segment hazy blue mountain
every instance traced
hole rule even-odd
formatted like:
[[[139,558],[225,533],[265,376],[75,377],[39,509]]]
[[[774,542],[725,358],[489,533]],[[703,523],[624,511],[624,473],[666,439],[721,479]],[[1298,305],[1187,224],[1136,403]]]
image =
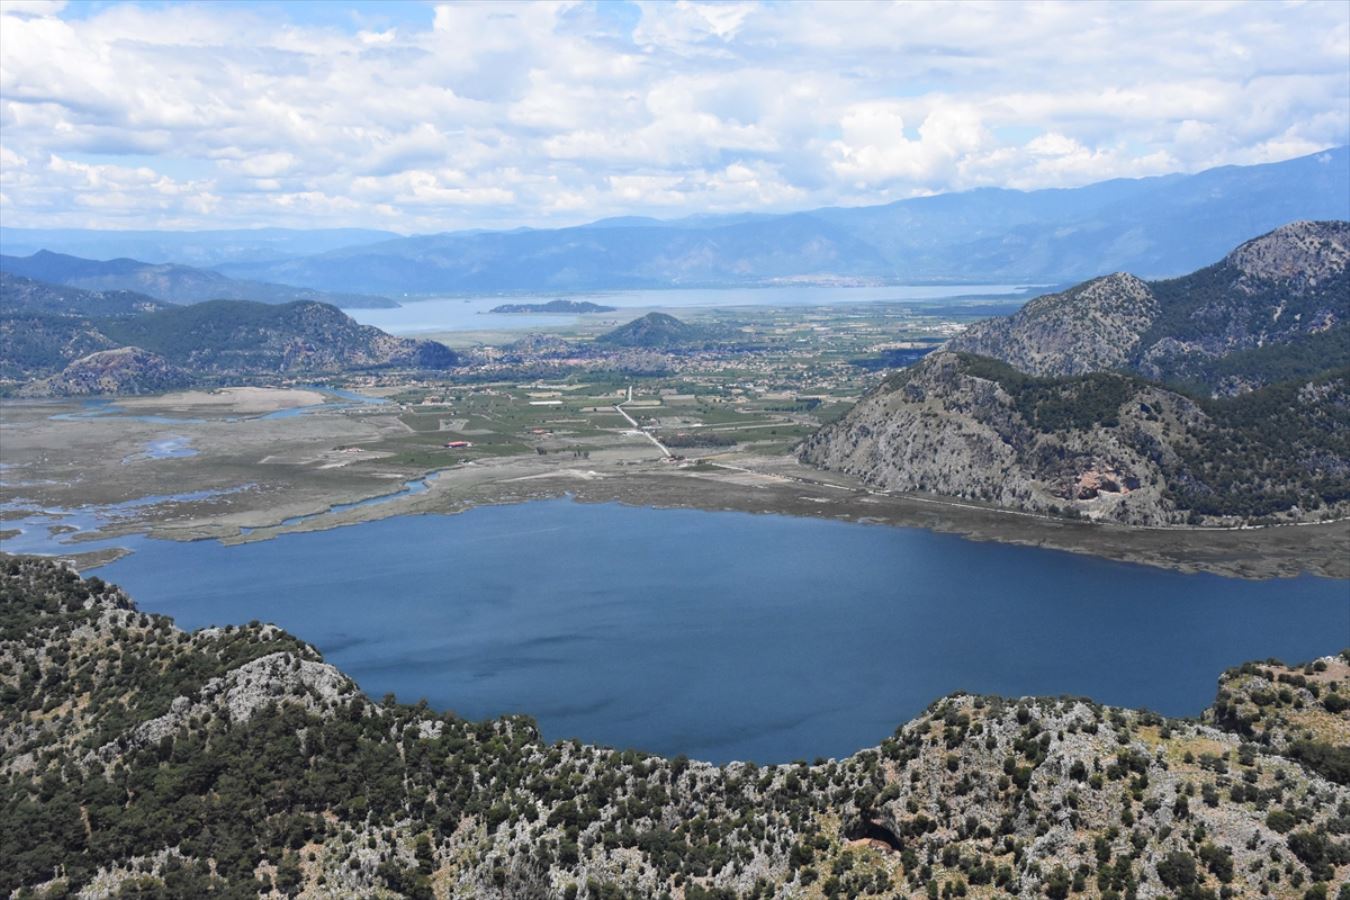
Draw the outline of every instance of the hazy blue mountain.
[[[234,279],[215,271],[176,264],[152,264],[133,259],[92,260],[43,250],[26,257],[0,256],[0,271],[51,283],[95,291],[136,291],[170,303],[187,304],[216,299],[249,300],[265,303],[286,303],[303,300],[327,303],[346,308],[395,306],[394,302],[385,298],[360,294],[322,292],[309,288]]]
[[[776,279],[858,277],[897,281],[1074,282],[1116,270],[1128,270],[1144,277],[1164,277],[1196,270],[1243,241],[1293,220],[1350,218],[1350,149],[1341,148],[1283,162],[1141,179],[1118,179],[1074,189],[1030,191],[987,189],[906,200],[882,206],[826,209],[781,216],[746,215],[693,217],[667,222],[625,217],[567,229],[442,234],[398,239],[277,262],[221,265],[231,275],[314,287],[387,293],[529,289],[555,290],[758,284]]]
[[[81,229],[35,229],[0,227],[0,253],[24,257],[43,249],[95,259],[128,257],[154,263],[173,262],[198,266],[213,266],[224,262],[265,261],[322,253],[344,247],[371,243],[398,237],[398,233],[368,229],[295,229],[273,228],[190,231],[141,230],[135,231],[112,231]]]
[[[850,272],[882,277],[891,270],[886,260],[865,240],[809,214],[795,214],[752,223],[703,228],[675,225],[593,226],[508,233],[448,234],[409,238],[272,264],[222,266],[230,274],[330,289],[345,285],[379,293],[548,289],[654,288],[678,285],[744,284],[808,273]]]

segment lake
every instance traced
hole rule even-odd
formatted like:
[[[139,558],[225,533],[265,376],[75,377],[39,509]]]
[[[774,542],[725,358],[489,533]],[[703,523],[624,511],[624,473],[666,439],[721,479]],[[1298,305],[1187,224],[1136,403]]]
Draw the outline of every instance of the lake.
[[[848,303],[885,302],[917,302],[976,296],[984,298],[1002,296],[1019,299],[1031,296],[1022,285],[915,285],[848,287],[791,286],[740,288],[637,290],[574,294],[460,296],[403,300],[398,308],[346,309],[346,313],[362,324],[372,325],[392,334],[410,334],[459,331],[526,330],[570,325],[579,319],[576,314],[492,314],[490,310],[505,303],[540,303],[562,298],[616,307],[620,312],[599,314],[626,320],[622,310],[749,307],[830,306]]]
[[[845,755],[876,743],[935,699],[955,690],[1004,694],[1076,695],[1178,715],[1196,715],[1213,699],[1220,670],[1246,660],[1274,656],[1293,661],[1336,652],[1350,642],[1350,582],[1308,578],[1261,582],[1182,574],[1052,551],[973,541],[924,531],[807,518],[582,504],[564,499],[474,509],[459,515],[401,517],[237,546],[122,538],[137,552],[97,572],[128,589],[143,609],[172,615],[185,629],[259,619],[277,623],[312,643],[377,699],[387,692],[474,718],[519,712],[534,715],[548,740],[570,738],[723,762],[741,758],[766,763]]]

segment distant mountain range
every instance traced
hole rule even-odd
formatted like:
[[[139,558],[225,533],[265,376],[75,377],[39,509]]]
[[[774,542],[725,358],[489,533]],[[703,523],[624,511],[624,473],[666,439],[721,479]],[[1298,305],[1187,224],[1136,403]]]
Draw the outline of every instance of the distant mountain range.
[[[256,281],[238,280],[211,270],[170,263],[153,264],[127,258],[99,261],[42,250],[26,257],[0,255],[0,272],[10,273],[50,283],[96,291],[135,291],[173,304],[187,304],[219,299],[275,303],[287,303],[301,300],[325,303],[348,308],[392,307],[398,305],[387,298],[360,294],[336,293]]]
[[[218,267],[232,276],[331,290],[352,290],[384,294],[511,290],[578,290],[741,285],[857,279],[898,282],[1068,283],[1123,269],[1148,277],[1167,277],[1195,270],[1244,240],[1296,219],[1350,219],[1350,149],[1339,148],[1275,164],[1221,167],[1196,174],[1109,181],[1074,189],[1025,192],[992,188],[906,200],[883,206],[823,209],[789,215],[701,217],[669,222],[627,217],[564,229],[439,234],[389,240],[280,261],[233,262]]]
[[[393,337],[373,327],[360,325],[334,306],[308,301],[279,304],[219,300],[173,307],[130,292],[94,292],[44,283],[0,272],[0,379],[11,383],[3,386],[27,396],[67,396],[97,393],[139,393],[165,390],[196,382],[220,379],[305,375],[380,368],[443,369],[457,365],[457,354],[437,342]]]
[[[185,231],[146,230],[42,229],[0,227],[0,254],[25,256],[44,250],[101,260],[131,258],[155,264],[171,262],[201,267],[209,267],[228,262],[260,262],[321,253],[344,247],[368,244],[402,237],[394,232],[369,229],[296,229],[273,228]]]
[[[1243,241],[1296,219],[1350,219],[1350,148],[1343,147],[1271,164],[1221,167],[1194,174],[1113,180],[1072,189],[1025,191],[990,188],[911,199],[880,206],[829,208],[790,214],[697,215],[670,221],[628,215],[563,229],[474,230],[408,237],[391,232],[361,229],[251,229],[187,232],[0,228],[0,251],[13,257],[51,252],[108,261],[104,270],[69,275],[15,268],[18,274],[92,289],[129,288],[178,303],[227,297],[275,302],[312,298],[349,307],[372,304],[351,294],[392,295],[503,291],[588,290],[813,283],[1071,283],[1118,270],[1156,279],[1191,272]],[[296,296],[296,288],[332,293],[330,297]],[[193,272],[155,266],[193,266]],[[215,281],[225,275],[244,282]]]
[[[1219,262],[1183,278],[1150,282],[1119,273],[1031,301],[1015,315],[978,324],[911,368],[894,373],[839,420],[821,429],[799,448],[803,461],[849,473],[887,490],[928,492],[1030,511],[1145,525],[1312,521],[1344,516],[1350,506],[1350,222],[1298,222],[1243,244]]]

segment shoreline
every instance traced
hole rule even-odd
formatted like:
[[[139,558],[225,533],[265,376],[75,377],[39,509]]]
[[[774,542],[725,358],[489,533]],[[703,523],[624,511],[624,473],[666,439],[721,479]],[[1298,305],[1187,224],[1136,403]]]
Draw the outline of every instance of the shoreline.
[[[928,530],[983,541],[1054,550],[1187,573],[1257,580],[1305,575],[1350,580],[1350,520],[1242,528],[1152,527],[1080,522],[935,497],[879,493],[839,479],[808,480],[763,469],[718,466],[670,470],[647,465],[634,472],[607,473],[562,467],[512,476],[515,468],[508,461],[498,465],[441,469],[425,491],[382,502],[335,500],[326,509],[303,514],[301,521],[283,524],[295,514],[290,508],[247,513],[248,524],[208,519],[180,524],[152,520],[88,534],[96,541],[137,534],[167,540],[217,540],[230,545],[359,524],[400,515],[455,514],[479,507],[568,497],[582,503],[613,503],[658,509],[690,509],[804,517]],[[78,542],[62,545],[79,568],[95,569],[133,551],[104,548],[81,555]],[[780,460],[766,460],[771,466],[783,466]]]

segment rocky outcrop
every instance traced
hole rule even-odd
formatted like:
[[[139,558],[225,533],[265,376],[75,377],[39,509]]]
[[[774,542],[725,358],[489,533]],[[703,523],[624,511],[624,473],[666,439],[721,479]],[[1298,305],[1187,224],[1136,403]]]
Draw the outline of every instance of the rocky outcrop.
[[[1272,358],[1291,356],[1290,345],[1348,326],[1350,317],[1350,222],[1295,222],[1243,244],[1217,264],[1182,278],[1147,283],[1130,275],[1118,274],[1096,279],[1063,292],[1034,299],[1014,315],[975,324],[949,342],[947,348],[996,358],[1030,374],[1063,376],[1115,370],[1133,371],[1154,380],[1205,384],[1220,393],[1237,393],[1271,382]],[[1213,362],[1240,351],[1264,351],[1236,371],[1214,371]]]
[[[1180,466],[1175,437],[1205,429],[1208,419],[1194,403],[1166,390],[1121,379],[1118,402],[1112,402],[1110,425],[1104,422],[1047,430],[1030,418],[1013,393],[957,353],[936,352],[864,398],[843,417],[814,434],[799,449],[802,461],[855,476],[866,483],[890,491],[935,493],[1037,512],[1078,514],[1091,519],[1136,524],[1168,524],[1185,518],[1164,495],[1166,473]]]
[[[286,651],[279,651],[243,664],[205,683],[192,697],[176,696],[167,713],[142,723],[118,739],[99,748],[95,755],[106,763],[126,752],[153,745],[187,727],[189,723],[218,716],[231,723],[246,723],[255,715],[275,706],[279,697],[314,714],[323,713],[355,689],[353,683],[333,666]]]
[[[1129,274],[1118,273],[1093,280],[1063,292],[1035,299],[1009,318],[980,321],[948,342],[947,349],[978,354],[1001,360],[1025,372],[1038,375],[1074,375],[1125,368],[1138,349],[1141,336],[1150,329],[1159,314],[1159,305],[1147,283]]]
[[[1224,261],[1251,282],[1282,282],[1295,291],[1313,289],[1344,272],[1350,264],[1350,222],[1320,222],[1298,221],[1242,244],[1227,257]]]
[[[18,393],[24,397],[72,397],[102,394],[142,394],[159,393],[185,387],[193,381],[191,375],[157,355],[136,347],[123,347],[93,353],[72,362],[57,375],[25,385]]]
[[[1350,512],[1350,407],[1345,396],[1350,353],[1350,222],[1299,222],[1244,244],[1219,263],[1185,278],[1149,283],[1120,273],[1034,300],[1010,317],[977,323],[923,361],[889,378],[840,419],[821,429],[798,448],[802,461],[856,476],[866,484],[897,492],[929,492],[1029,511],[1132,524],[1231,524],[1323,520]],[[1232,398],[1220,404],[1205,393]]]

